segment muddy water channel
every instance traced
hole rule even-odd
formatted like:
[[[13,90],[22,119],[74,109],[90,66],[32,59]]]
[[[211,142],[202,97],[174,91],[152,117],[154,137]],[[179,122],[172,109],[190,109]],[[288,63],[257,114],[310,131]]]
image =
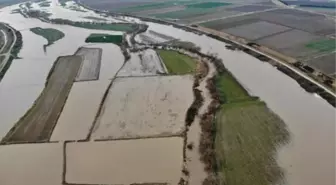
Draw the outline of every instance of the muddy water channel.
[[[10,24],[12,27],[21,32],[23,41],[22,48],[18,55],[20,58],[14,60],[5,75],[0,84],[0,140],[9,130],[32,105],[43,89],[45,85],[46,78],[53,64],[56,60],[58,56],[73,55],[79,47],[86,45],[85,38],[92,33],[117,33],[112,31],[90,30],[63,25],[59,25],[44,23],[37,19],[27,19],[19,14],[11,14],[11,9],[15,9],[18,5],[2,8],[0,14],[0,21]],[[118,46],[112,45],[107,46],[102,44],[98,46],[103,49],[102,60],[102,70],[99,78],[105,80],[112,78],[123,63],[123,56]],[[47,48],[46,52],[43,51],[43,45],[47,44],[47,40],[40,36],[33,33],[29,29],[34,27],[53,28],[62,31],[66,36]]]
[[[251,94],[260,97],[261,100],[266,102],[269,108],[281,117],[287,125],[291,136],[290,142],[284,147],[278,149],[278,162],[285,172],[286,182],[281,183],[288,185],[335,185],[335,109],[324,100],[312,94],[308,93],[298,85],[296,81],[287,76],[272,66],[240,51],[232,51],[225,48],[225,44],[216,40],[210,38],[203,35],[202,36],[191,33],[169,26],[153,23],[149,23],[149,29],[186,41],[192,42],[199,46],[204,53],[215,53],[222,59],[225,66]]]

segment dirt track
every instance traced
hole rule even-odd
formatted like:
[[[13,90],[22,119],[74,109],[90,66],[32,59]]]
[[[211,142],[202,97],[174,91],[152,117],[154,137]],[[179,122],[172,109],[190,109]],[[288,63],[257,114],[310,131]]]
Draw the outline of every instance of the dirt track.
[[[48,140],[59,116],[62,110],[68,95],[78,71],[81,63],[81,57],[77,56],[67,56],[63,57],[59,57],[52,68],[47,80],[46,86],[39,97],[35,102],[33,106],[15,125],[8,133],[1,142],[2,144],[11,143],[41,142]]]

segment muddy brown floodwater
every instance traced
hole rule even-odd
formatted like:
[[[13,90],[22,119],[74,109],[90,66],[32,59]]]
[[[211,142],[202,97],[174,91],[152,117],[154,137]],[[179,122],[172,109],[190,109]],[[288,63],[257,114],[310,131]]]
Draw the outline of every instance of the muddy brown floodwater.
[[[222,59],[225,66],[248,91],[251,94],[257,96],[268,105],[271,110],[281,117],[288,127],[291,134],[290,143],[286,146],[280,149],[278,153],[279,165],[285,170],[285,176],[287,180],[286,185],[335,185],[335,108],[330,105],[324,100],[306,92],[295,80],[285,75],[274,67],[255,58],[241,51],[232,51],[225,48],[225,43],[210,38],[205,35],[198,35],[170,26],[147,22],[149,26],[148,30],[152,30],[187,41],[193,42],[200,47],[202,52],[207,53],[216,53],[218,57]]]
[[[24,144],[6,145],[0,146],[0,184],[3,185],[61,185],[62,180],[63,162],[63,143],[48,143],[46,144]]]
[[[36,100],[35,104],[15,125],[8,133],[1,142],[4,143],[13,143],[31,142],[44,141],[48,140],[60,113],[61,112],[79,68],[82,60],[81,57],[75,56],[66,56],[64,57],[60,57],[56,62],[47,79],[47,83],[45,88],[38,99]]]
[[[66,183],[91,184],[121,184],[144,183],[168,183],[172,185],[177,185],[181,174],[183,159],[183,137],[170,137],[168,138],[140,139],[132,140],[107,141],[101,142],[90,142],[68,143],[66,147]]]

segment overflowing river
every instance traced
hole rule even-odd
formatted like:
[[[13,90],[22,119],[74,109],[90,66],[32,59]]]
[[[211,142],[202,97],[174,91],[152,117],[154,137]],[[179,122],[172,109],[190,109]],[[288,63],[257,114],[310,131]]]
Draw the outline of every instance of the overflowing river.
[[[288,185],[335,185],[335,109],[324,100],[306,92],[295,81],[272,66],[240,51],[232,51],[225,48],[225,44],[205,36],[196,35],[174,27],[147,22],[150,30],[195,43],[205,53],[215,53],[222,59],[225,66],[249,92],[267,103],[268,107],[284,120],[291,134],[291,139],[288,145],[278,150],[278,161],[280,166],[284,168]],[[24,59],[15,60],[0,84],[0,138],[4,135],[16,121],[31,105],[38,96],[44,86],[44,82],[52,64],[58,55],[73,54],[78,47],[84,43],[84,39],[90,32],[82,29],[65,26],[54,25],[43,23],[35,19],[25,19],[18,14],[6,14],[4,9],[0,13],[1,21],[9,23],[16,29],[21,30],[36,26],[57,28],[66,32],[66,37],[48,48],[48,55],[43,54],[42,47],[46,40],[27,31],[22,31],[23,39],[23,47],[19,55]]]
[[[2,8],[0,12],[0,21],[10,24],[12,27],[21,32],[23,41],[22,48],[18,55],[22,59],[14,59],[10,67],[6,73],[0,84],[0,139],[5,136],[10,129],[25,113],[33,104],[44,88],[47,76],[57,57],[67,55],[73,55],[80,46],[92,47],[85,43],[85,38],[92,33],[120,33],[112,31],[91,30],[63,25],[48,24],[37,19],[27,19],[19,14],[11,14],[11,9],[16,9],[17,5],[14,6]],[[101,44],[99,45],[103,50],[101,79],[111,79],[123,63],[123,56],[118,46],[114,45],[107,45]],[[48,47],[46,53],[43,50],[43,45],[48,43],[46,39],[28,30],[35,27],[52,28],[62,31],[66,36]]]
[[[266,102],[269,108],[282,118],[286,123],[291,134],[291,140],[289,144],[278,150],[278,161],[280,166],[284,168],[286,179],[288,185],[335,185],[335,109],[324,100],[312,94],[308,93],[298,85],[296,81],[287,76],[268,63],[264,63],[257,59],[241,51],[232,51],[225,48],[225,44],[216,40],[203,35],[201,36],[168,26],[154,23],[149,23],[149,29],[187,41],[192,42],[199,46],[204,53],[215,53],[222,59],[225,66],[251,94],[260,97],[261,100]]]

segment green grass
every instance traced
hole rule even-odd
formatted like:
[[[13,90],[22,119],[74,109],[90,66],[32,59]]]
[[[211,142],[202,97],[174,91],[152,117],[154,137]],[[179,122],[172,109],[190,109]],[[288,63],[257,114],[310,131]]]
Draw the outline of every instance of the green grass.
[[[105,30],[121,31],[126,32],[130,32],[136,29],[136,24],[126,23],[100,23],[82,22],[74,22],[69,20],[63,19],[52,19],[52,22],[58,24],[64,24],[72,26],[84,28],[88,29]]]
[[[287,142],[289,138],[289,134],[283,121],[267,107],[265,103],[261,101],[256,97],[250,96],[247,92],[235,79],[228,71],[215,77],[215,85],[220,95],[220,99],[222,104],[220,110],[217,114],[215,122],[216,128],[214,151],[215,150],[217,165],[217,172],[219,184],[236,185],[270,185],[275,183],[282,179],[283,175],[281,168],[276,163],[275,154],[277,147]]]
[[[47,39],[48,43],[45,45],[44,46],[44,50],[49,46],[53,44],[55,42],[61,39],[65,36],[64,33],[56,29],[50,28],[46,28],[34,27],[36,28],[31,28],[30,31]]]
[[[82,18],[89,19],[99,21],[107,21],[107,19],[96,17],[90,16],[86,16]]]
[[[132,6],[119,9],[116,9],[116,11],[121,12],[134,12],[150,10],[157,9],[172,7],[177,6],[189,4],[193,2],[194,1],[176,1],[176,0],[174,1],[163,2],[157,3],[152,3],[135,6]]]
[[[159,50],[158,51],[158,52],[164,63],[169,73],[170,74],[174,74],[178,75],[191,73],[195,71],[196,67],[196,62],[190,57],[186,55],[181,54],[175,51]]]
[[[238,103],[224,105],[218,113],[216,123],[215,152],[216,152],[218,173],[220,184],[237,185],[269,185],[273,184],[282,178],[282,171],[277,165],[274,154],[277,147],[287,141],[289,136],[284,123],[280,118],[268,109],[264,103],[257,101],[250,101],[246,102]]]
[[[186,7],[191,8],[215,8],[223,6],[231,5],[231,3],[217,2],[201,2],[203,3],[191,4],[186,6]]]
[[[334,51],[336,48],[336,41],[333,39],[324,39],[322,40],[310,42],[304,46],[307,46],[305,47],[312,49],[322,52],[327,52]]]
[[[151,14],[151,16],[153,16],[157,18],[162,18],[179,19],[183,19],[192,17],[196,16],[200,16],[208,13],[213,11],[212,9],[194,8],[187,8],[187,9],[170,12],[155,14]]]
[[[230,73],[226,72],[225,74],[219,75],[216,76],[215,83],[220,95],[220,99],[222,102],[229,103],[240,101],[244,100],[251,99],[246,90],[232,77]]]
[[[90,34],[89,37],[86,38],[85,42],[90,43],[108,43],[121,44],[123,40],[123,36],[121,35],[116,35],[102,34],[92,33],[94,34]]]

